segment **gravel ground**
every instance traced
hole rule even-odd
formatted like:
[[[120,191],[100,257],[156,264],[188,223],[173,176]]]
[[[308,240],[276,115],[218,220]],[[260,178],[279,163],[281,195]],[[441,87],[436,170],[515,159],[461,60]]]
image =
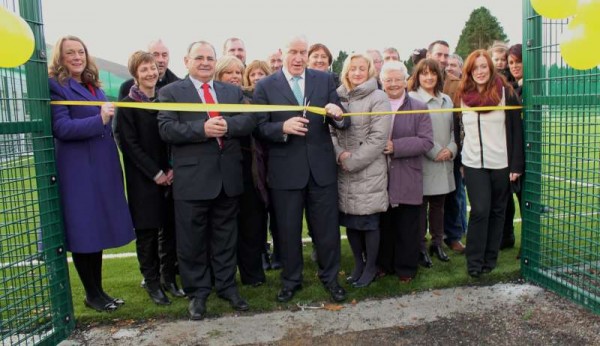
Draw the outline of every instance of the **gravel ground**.
[[[425,292],[395,298],[327,306],[323,309],[310,309],[259,314],[245,314],[228,316],[196,322],[188,321],[157,321],[136,324],[103,326],[90,328],[81,325],[70,339],[60,344],[64,346],[93,345],[289,345],[516,345],[600,345],[600,317],[554,294],[529,284],[499,284],[485,287],[463,287]]]

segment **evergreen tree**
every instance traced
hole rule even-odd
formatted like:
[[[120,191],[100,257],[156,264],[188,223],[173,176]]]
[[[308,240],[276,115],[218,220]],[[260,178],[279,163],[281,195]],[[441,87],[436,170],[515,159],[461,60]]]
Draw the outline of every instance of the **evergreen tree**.
[[[342,70],[343,64],[348,55],[345,51],[344,52],[343,50],[338,53],[338,57],[333,61],[332,66],[332,71],[337,74],[340,75]]]
[[[502,27],[495,16],[492,15],[488,9],[484,7],[480,7],[472,12],[461,33],[456,49],[456,53],[462,57],[465,58],[473,51],[477,49],[488,49],[494,41],[506,41],[507,37]]]

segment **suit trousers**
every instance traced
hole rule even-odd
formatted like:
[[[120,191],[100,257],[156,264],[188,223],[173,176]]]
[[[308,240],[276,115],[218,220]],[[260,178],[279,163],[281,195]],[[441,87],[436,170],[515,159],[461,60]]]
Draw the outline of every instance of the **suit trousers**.
[[[265,274],[262,265],[262,255],[265,249],[265,245],[267,237],[267,210],[256,189],[253,184],[245,184],[243,193],[240,198],[240,212],[238,216],[238,226],[239,232],[237,252],[237,260],[242,284],[250,285],[266,281]]]
[[[386,212],[381,214],[381,222],[380,245],[378,257],[378,265],[381,270],[388,274],[394,273],[399,276],[406,277],[415,277],[418,268],[419,250],[419,221],[421,205],[411,205],[402,204],[393,208],[390,206]]]
[[[510,187],[509,180],[509,169],[479,169],[464,167],[465,179],[471,210],[468,226],[466,251],[467,267],[468,271],[480,271],[484,268],[495,269],[504,226],[507,202]]]
[[[158,251],[159,249],[159,229],[135,229],[136,237],[136,251],[140,269],[140,271],[147,285],[153,289],[158,289],[160,282],[160,263]]]
[[[216,291],[219,296],[226,296],[235,293],[236,251],[238,230],[237,225],[238,203],[238,197],[228,197],[222,189],[220,193],[215,199],[207,200],[175,200],[176,238],[179,270],[183,288],[188,297],[206,298],[210,293],[212,288],[210,272],[213,272]]]
[[[284,287],[295,288],[302,284],[303,259],[302,252],[302,229],[304,209],[307,209],[307,223],[311,225],[313,234],[313,241],[317,252],[318,264],[318,275],[322,283],[327,285],[337,280],[337,276],[340,268],[340,234],[338,218],[338,197],[337,182],[324,186],[319,186],[311,175],[305,188],[297,190],[281,190],[271,189],[272,202],[276,216],[278,235],[281,248],[280,254],[283,267],[281,275],[281,280]]]

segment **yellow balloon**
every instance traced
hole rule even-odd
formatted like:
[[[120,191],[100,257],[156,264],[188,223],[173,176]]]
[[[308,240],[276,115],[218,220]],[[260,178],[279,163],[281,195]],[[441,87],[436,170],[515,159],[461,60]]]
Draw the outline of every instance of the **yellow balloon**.
[[[20,17],[14,13],[9,11],[0,5],[0,67],[8,68],[22,65],[29,60],[34,50],[35,43],[34,36],[28,24]]]
[[[600,31],[600,0],[581,0],[577,9],[577,18],[579,18],[585,23],[586,27],[593,31]]]
[[[575,14],[577,10],[578,0],[531,0],[531,4],[535,11],[542,16],[547,18],[554,19],[558,19],[565,18],[571,16]]]
[[[600,31],[592,30],[586,24],[578,15],[568,24],[567,29],[563,35],[563,40],[560,45],[561,50],[561,54],[566,63],[573,68],[579,70],[586,70],[600,65],[600,40]]]

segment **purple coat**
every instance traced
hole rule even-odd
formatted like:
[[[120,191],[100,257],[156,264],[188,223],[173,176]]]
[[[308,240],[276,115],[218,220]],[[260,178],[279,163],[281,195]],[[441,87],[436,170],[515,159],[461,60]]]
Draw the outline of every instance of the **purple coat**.
[[[55,138],[55,150],[59,187],[63,211],[67,250],[78,253],[90,253],[127,244],[135,237],[131,218],[124,194],[123,179],[116,146],[111,129],[111,124],[103,125],[98,106],[51,106],[53,134]],[[68,79],[65,85],[61,85],[54,79],[49,79],[50,95],[53,101],[63,100],[84,101],[105,101],[106,98],[102,90],[95,88],[95,96],[87,89],[73,79]]]
[[[433,136],[432,123],[429,115],[425,113],[407,114],[396,115],[393,124],[391,135],[394,151],[390,158],[388,173],[388,192],[390,204],[422,205],[423,196],[422,155],[428,152],[433,146]],[[406,92],[405,99],[398,111],[410,110],[428,110],[427,105],[409,96]]]

